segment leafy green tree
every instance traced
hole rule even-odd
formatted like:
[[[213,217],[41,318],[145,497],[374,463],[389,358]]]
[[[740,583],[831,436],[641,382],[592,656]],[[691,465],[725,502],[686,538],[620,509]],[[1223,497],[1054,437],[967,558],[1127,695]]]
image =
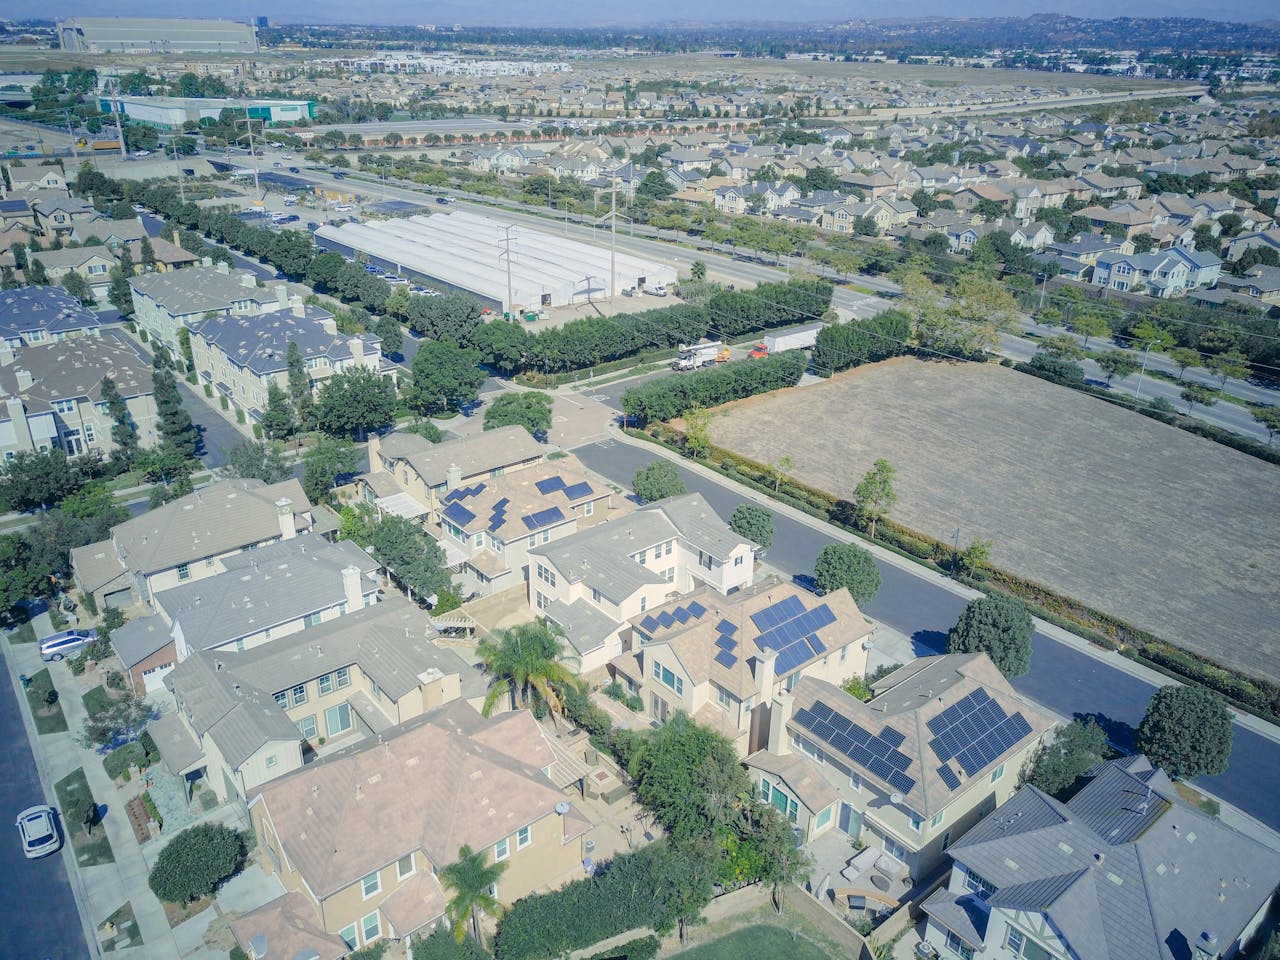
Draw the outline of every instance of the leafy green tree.
[[[1221,391],[1198,384],[1191,384],[1184,388],[1180,394],[1181,398],[1188,403],[1187,411],[1188,415],[1197,404],[1206,407],[1215,405],[1221,395]]]
[[[875,538],[876,523],[887,515],[896,503],[897,495],[892,485],[897,470],[885,459],[879,457],[854,489],[853,499],[860,522],[868,527],[871,538]]]
[[[77,461],[69,460],[60,449],[55,448],[46,452],[18,451],[0,467],[0,499],[9,510],[25,511],[50,508],[81,487],[87,479]]]
[[[736,507],[729,523],[730,528],[739,535],[755,543],[763,550],[769,549],[774,537],[774,520],[773,513],[765,507],[751,503],[744,503]]]
[[[967,575],[976,579],[985,579],[993,545],[991,540],[976,538],[963,550],[957,553],[955,558],[961,570]]]
[[[227,476],[259,479],[268,484],[280,482],[292,475],[291,465],[285,460],[280,444],[272,442],[253,442],[244,440],[228,451],[225,469]]]
[[[496,919],[502,915],[503,907],[492,893],[510,862],[488,863],[487,851],[474,851],[466,844],[459,849],[457,861],[440,870],[440,883],[450,895],[446,907],[446,915],[454,932],[455,941],[461,943],[469,931],[483,950],[485,941],[480,918],[482,914]]]
[[[83,724],[83,729],[75,738],[79,744],[87,749],[96,749],[112,742],[135,739],[153,718],[154,710],[146,701],[130,693],[124,697],[113,701],[107,707],[87,716]]]
[[[376,431],[393,423],[396,406],[396,391],[391,379],[365,367],[356,367],[330,377],[322,385],[316,402],[315,419],[318,427],[325,432],[334,435],[353,435],[362,442],[369,431]]]
[[[319,503],[328,497],[338,477],[353,473],[357,470],[360,459],[357,449],[349,440],[321,435],[303,455],[303,474],[302,483],[304,491],[312,503]]]
[[[110,281],[108,291],[108,300],[123,316],[132,316],[134,312],[134,307],[131,288],[127,276],[118,265],[110,270]]]
[[[127,467],[133,463],[139,448],[139,437],[137,428],[128,409],[127,404],[111,377],[105,375],[100,384],[101,400],[107,404],[107,412],[112,420],[111,437],[114,447],[111,453],[112,458]]]
[[[637,471],[633,478],[632,488],[638,497],[647,502],[652,503],[670,497],[682,495],[687,492],[684,482],[674,465],[664,459],[657,459]]]
[[[29,285],[35,285],[44,286],[49,285],[50,281],[45,267],[41,260],[34,257],[30,261],[29,267],[26,273],[26,278]]]
[[[154,250],[149,237],[145,236],[140,240],[139,250],[140,262],[145,271],[149,272],[154,271],[156,264],[156,259]]]
[[[309,429],[313,421],[314,405],[311,386],[311,379],[296,341],[290,341],[286,353],[286,367],[289,396],[293,404],[296,423],[303,429]]]
[[[1089,340],[1094,337],[1106,337],[1110,335],[1111,328],[1104,318],[1095,313],[1087,312],[1075,318],[1071,321],[1069,326],[1073,332],[1084,338],[1084,346],[1087,350]]]
[[[1219,378],[1219,388],[1225,388],[1227,380],[1232,378],[1242,380],[1248,379],[1250,372],[1248,359],[1242,351],[1233,350],[1209,357],[1206,366],[1213,375]]]
[[[267,404],[262,416],[261,424],[266,437],[271,440],[285,440],[296,432],[297,426],[293,407],[288,394],[282,387],[273,382],[268,385]]]
[[[1138,323],[1128,333],[1134,346],[1141,349],[1148,348],[1158,351],[1162,351],[1177,344],[1176,336],[1169,330],[1148,319]]]
[[[488,717],[500,701],[507,699],[512,710],[542,704],[554,714],[564,714],[564,692],[577,683],[573,673],[565,666],[566,648],[561,637],[544,621],[536,621],[497,631],[494,639],[482,639],[477,646],[477,655],[490,677],[490,686],[481,712]]]
[[[958,621],[948,634],[947,653],[986,653],[998,669],[1007,677],[1021,676],[1029,671],[1031,658],[1032,619],[1024,604],[1006,594],[993,594],[972,600],[967,604]]]
[[[1041,339],[1038,347],[1047,355],[1056,359],[1067,361],[1073,361],[1081,359],[1084,355],[1084,351],[1076,339],[1068,334],[1059,334]]]
[[[160,900],[183,905],[213,892],[220,883],[237,873],[244,865],[246,854],[245,842],[236,831],[221,824],[206,823],[189,828],[176,835],[160,852],[148,878],[150,888]]]
[[[36,567],[33,561],[31,546],[25,538],[16,534],[0,534],[0,616],[6,614],[15,604],[41,593],[45,580],[46,572]]]
[[[339,514],[340,520],[338,540],[351,540],[362,548],[368,548],[372,541],[373,531],[379,520],[376,509],[372,505],[361,502],[343,505]]]
[[[1230,756],[1233,738],[1232,720],[1225,702],[1219,694],[1199,685],[1170,685],[1159,688],[1153,696],[1137,732],[1136,742],[1139,750],[1173,779],[1188,779],[1205,774],[1218,775],[1226,770]]]
[[[383,517],[371,530],[370,551],[375,558],[388,569],[407,591],[411,599],[428,600],[434,596],[438,602],[452,593],[452,582],[441,546],[417,524],[402,517],[389,515]]]
[[[1255,405],[1250,408],[1254,420],[1268,432],[1268,445],[1270,445],[1276,433],[1280,431],[1280,407],[1264,405]]]
[[[1107,735],[1093,718],[1083,721],[1077,720],[1057,728],[1051,741],[1042,744],[1024,774],[1023,781],[1061,800],[1067,799],[1072,786],[1077,783],[1082,775],[1105,758],[1108,748]]]
[[[1110,350],[1100,355],[1096,361],[1101,370],[1106,374],[1106,382],[1109,387],[1117,375],[1122,379],[1138,371],[1140,365],[1131,355],[1119,350]]]
[[[519,323],[502,320],[492,320],[480,326],[474,334],[473,344],[480,353],[482,362],[493,367],[504,376],[511,376],[522,366],[529,346],[529,335]]]
[[[188,458],[193,458],[199,446],[199,431],[183,404],[177,383],[171,370],[166,367],[153,369],[153,395],[158,417],[158,429],[164,443],[168,444]]]
[[[399,321],[387,314],[378,318],[374,323],[373,332],[380,340],[380,349],[383,356],[392,358],[400,356],[403,349],[404,338],[403,329]]]
[[[87,306],[92,306],[97,302],[87,280],[76,271],[70,270],[59,279],[59,284],[72,296]]]
[[[691,265],[691,278],[695,281],[700,282],[705,281],[707,274],[707,267],[705,261],[699,259],[694,261]]]
[[[1187,368],[1200,365],[1202,361],[1198,351],[1190,348],[1176,347],[1168,351],[1167,356],[1172,362],[1178,366],[1178,378],[1182,379]]]
[[[425,413],[435,413],[456,410],[475,402],[486,373],[480,368],[480,351],[461,347],[452,341],[426,342],[416,354],[411,366],[412,382],[405,389],[406,399],[417,409]]]
[[[836,543],[825,546],[820,553],[815,565],[814,580],[816,587],[823,595],[845,587],[858,605],[864,605],[874,597],[881,585],[881,575],[873,557],[868,551],[852,543]]]
[[[484,429],[488,430],[510,425],[523,426],[534,438],[545,439],[552,425],[553,398],[548,394],[534,391],[508,392],[500,395],[486,408],[484,418]]]

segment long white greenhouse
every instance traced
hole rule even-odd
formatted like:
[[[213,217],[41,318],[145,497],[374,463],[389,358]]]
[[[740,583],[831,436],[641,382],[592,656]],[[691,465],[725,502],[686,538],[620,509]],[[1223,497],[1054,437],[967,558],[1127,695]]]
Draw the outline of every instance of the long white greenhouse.
[[[676,282],[676,267],[617,250],[615,290],[609,286],[610,251],[607,245],[594,245],[520,223],[515,225],[460,209],[401,219],[323,226],[315,232],[321,246],[345,248],[368,255],[373,261],[450,288],[468,292],[503,309],[535,309],[577,304],[589,300],[602,300],[631,288],[639,290]],[[510,273],[507,261],[508,234],[510,238]]]

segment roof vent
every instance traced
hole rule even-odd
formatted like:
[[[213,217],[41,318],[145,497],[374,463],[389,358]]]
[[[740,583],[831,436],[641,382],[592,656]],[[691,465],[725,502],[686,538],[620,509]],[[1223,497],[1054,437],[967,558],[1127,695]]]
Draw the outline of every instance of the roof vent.
[[[1211,931],[1203,931],[1197,940],[1195,950],[1195,960],[1215,960],[1219,956],[1217,935]]]

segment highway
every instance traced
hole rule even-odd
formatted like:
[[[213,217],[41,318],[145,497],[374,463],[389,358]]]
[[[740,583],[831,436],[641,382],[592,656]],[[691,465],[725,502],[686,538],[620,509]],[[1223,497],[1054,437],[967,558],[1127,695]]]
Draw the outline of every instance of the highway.
[[[1121,661],[1117,654],[1092,656],[1039,630],[1034,634],[1031,673],[1012,682],[1020,692],[1063,717],[1095,717],[1119,747],[1132,747],[1132,731],[1141,720],[1155,687],[1107,660]],[[943,652],[947,630],[955,623],[966,601],[926,574],[879,561],[882,589],[865,608],[868,615],[912,638],[918,655]],[[1198,778],[1194,783],[1274,829],[1280,829],[1280,744],[1237,722],[1230,765],[1225,775]],[[766,562],[790,577],[810,577],[819,551],[837,538],[778,512],[775,516],[775,538]],[[588,468],[628,489],[635,472],[657,455],[628,444],[607,440],[575,448],[574,452]],[[717,512],[726,517],[746,498],[730,480],[708,478],[677,464],[688,489],[702,493]]]

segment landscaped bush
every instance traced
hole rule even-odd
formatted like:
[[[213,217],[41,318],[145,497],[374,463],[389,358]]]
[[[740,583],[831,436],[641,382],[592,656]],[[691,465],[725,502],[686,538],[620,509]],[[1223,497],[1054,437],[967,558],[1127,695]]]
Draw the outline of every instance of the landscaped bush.
[[[627,415],[643,424],[655,421],[667,421],[683,415],[696,408],[710,408],[730,401],[797,385],[809,362],[803,351],[786,351],[761,360],[744,361],[713,369],[658,379],[627,390],[622,397],[622,406]]]
[[[113,779],[121,779],[127,776],[131,766],[144,768],[148,765],[149,757],[146,749],[141,741],[134,741],[116,749],[107,754],[103,759],[104,771]]]
[[[152,798],[149,791],[144,791],[141,796],[144,806],[152,820],[156,822],[159,828],[163,829],[164,820]]]
[[[415,940],[412,945],[412,960],[489,960],[489,955],[470,937],[466,937],[459,943],[451,932],[442,925],[438,925],[426,938]]]
[[[586,960],[652,960],[656,957],[661,945],[660,941],[655,936],[647,936],[639,939],[632,940],[594,955]]]
[[[220,824],[201,824],[179,833],[161,852],[149,876],[149,886],[161,900],[180,904],[195,900],[212,892],[220,883],[241,870],[246,853],[244,842],[238,833]]]

